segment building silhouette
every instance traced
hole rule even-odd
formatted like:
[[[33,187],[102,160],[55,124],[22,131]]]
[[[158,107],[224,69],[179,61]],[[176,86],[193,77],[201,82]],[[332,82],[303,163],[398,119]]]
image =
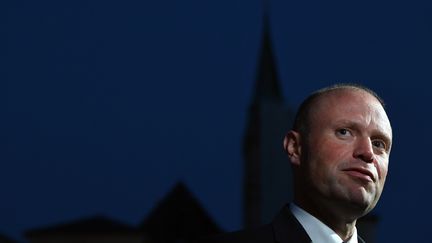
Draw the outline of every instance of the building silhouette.
[[[182,182],[178,182],[168,194],[160,201],[156,204],[154,208],[139,226],[132,226],[104,216],[99,215],[73,221],[35,229],[28,230],[25,234],[26,239],[31,243],[140,243],[175,243],[188,242],[196,238],[223,232],[221,229],[208,215],[199,202]]]
[[[34,229],[27,231],[25,234],[26,239],[31,243],[53,243],[57,242],[68,243],[104,243],[102,242],[111,243],[123,242],[126,243],[151,243],[137,228],[120,222],[116,220],[100,215],[80,219],[69,222],[58,224],[51,226]]]
[[[184,183],[178,182],[174,187],[155,207],[151,212],[139,226],[140,230],[154,242],[161,243],[167,243],[188,242],[195,238],[224,232],[220,228],[207,213],[206,211],[188,189]]]
[[[293,113],[284,103],[276,66],[271,37],[271,32],[267,17],[265,17],[261,46],[260,55],[257,68],[257,75],[254,92],[249,110],[249,114],[243,144],[244,166],[244,223],[246,228],[255,227],[270,222],[283,205],[291,200],[291,170],[287,158],[284,154],[282,144],[285,133],[290,129],[293,119]]]
[[[7,237],[6,235],[0,234],[0,243],[15,243],[17,242]]]

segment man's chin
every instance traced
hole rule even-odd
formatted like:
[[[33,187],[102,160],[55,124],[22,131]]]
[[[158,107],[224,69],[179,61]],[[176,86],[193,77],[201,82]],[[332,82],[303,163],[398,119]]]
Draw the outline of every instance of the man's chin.
[[[354,210],[358,212],[356,213],[363,215],[369,212],[374,207],[376,202],[374,200],[374,194],[365,190],[363,187],[362,189],[351,191],[349,194],[349,199],[348,197],[349,204],[352,208]]]

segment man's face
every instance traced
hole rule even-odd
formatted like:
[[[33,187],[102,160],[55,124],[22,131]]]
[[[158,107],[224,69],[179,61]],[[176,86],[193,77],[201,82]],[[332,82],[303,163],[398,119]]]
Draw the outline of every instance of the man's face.
[[[343,203],[347,202],[354,206],[359,207],[365,212],[369,212],[376,204],[382,192],[387,173],[392,137],[391,125],[383,108],[376,98],[361,90],[354,90],[347,89],[333,91],[319,98],[318,102],[311,111],[309,132],[306,139],[302,137],[302,151],[300,155],[300,165],[298,169],[307,186],[308,193],[314,193],[320,197]]]

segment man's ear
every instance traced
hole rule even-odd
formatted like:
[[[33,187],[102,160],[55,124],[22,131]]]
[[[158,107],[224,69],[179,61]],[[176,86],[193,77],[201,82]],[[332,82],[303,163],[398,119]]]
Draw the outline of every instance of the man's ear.
[[[291,130],[285,136],[283,144],[285,152],[287,153],[290,160],[292,164],[296,165],[300,165],[301,161],[300,162],[301,154],[301,142],[300,140],[301,138],[299,133],[295,131]]]

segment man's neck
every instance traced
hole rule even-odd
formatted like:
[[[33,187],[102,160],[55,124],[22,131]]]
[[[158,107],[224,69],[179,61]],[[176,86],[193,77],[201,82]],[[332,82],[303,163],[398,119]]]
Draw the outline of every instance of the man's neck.
[[[349,239],[353,234],[355,227],[357,218],[351,216],[345,212],[345,210],[335,207],[331,205],[325,205],[328,203],[320,203],[319,207],[318,205],[311,204],[301,200],[294,200],[295,204],[315,217],[325,224],[335,232],[339,237],[345,241]]]

